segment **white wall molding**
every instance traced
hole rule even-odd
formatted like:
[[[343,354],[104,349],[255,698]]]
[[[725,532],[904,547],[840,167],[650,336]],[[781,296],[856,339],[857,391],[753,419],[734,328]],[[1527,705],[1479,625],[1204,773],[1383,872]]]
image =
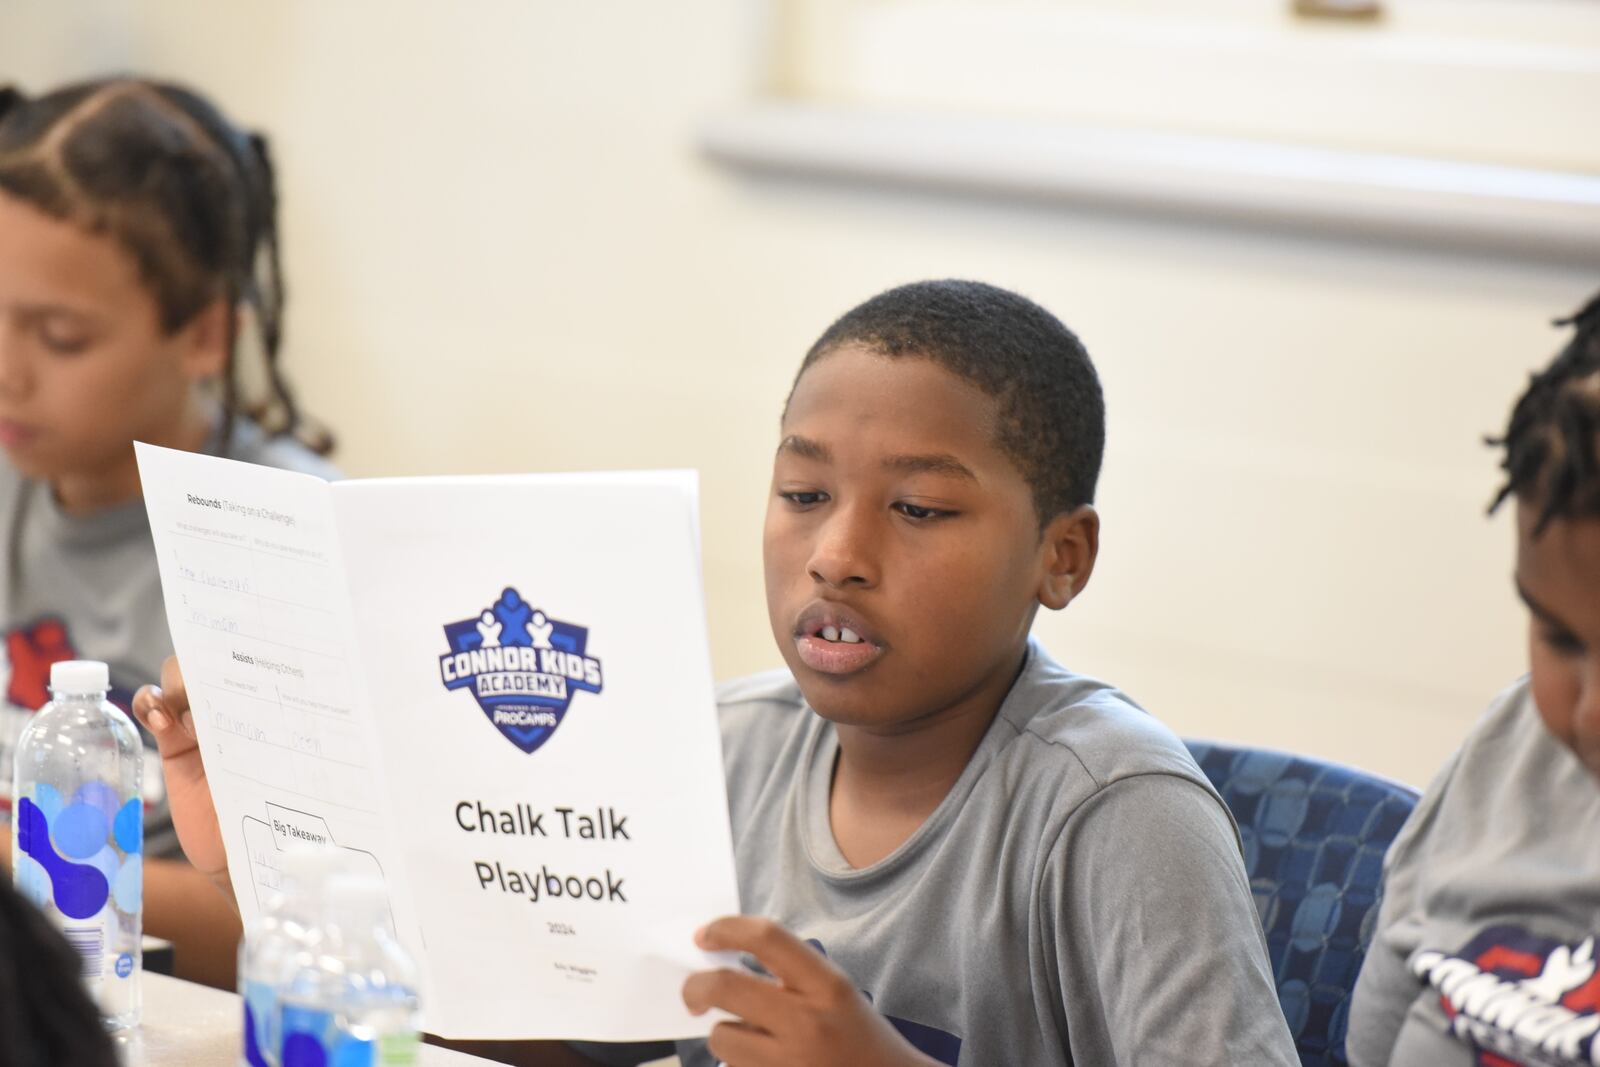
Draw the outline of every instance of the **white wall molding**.
[[[921,114],[880,108],[772,102],[755,104],[706,121],[699,130],[699,145],[710,159],[733,168],[915,186],[1239,222],[1256,226],[1426,244],[1600,267],[1600,176],[1197,135],[1092,126],[1060,121]]]

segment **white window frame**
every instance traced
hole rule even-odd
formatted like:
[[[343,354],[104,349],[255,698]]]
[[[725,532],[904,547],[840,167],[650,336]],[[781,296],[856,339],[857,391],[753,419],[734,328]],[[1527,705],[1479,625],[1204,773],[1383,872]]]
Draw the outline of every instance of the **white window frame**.
[[[745,105],[706,124],[702,141],[712,158],[735,166],[819,173],[1257,220],[1284,225],[1462,244],[1591,264],[1600,263],[1600,3],[1595,0],[1391,0],[1384,16],[1370,24],[1311,21],[1263,0],[876,0],[777,0],[764,6],[758,57],[760,88]]]

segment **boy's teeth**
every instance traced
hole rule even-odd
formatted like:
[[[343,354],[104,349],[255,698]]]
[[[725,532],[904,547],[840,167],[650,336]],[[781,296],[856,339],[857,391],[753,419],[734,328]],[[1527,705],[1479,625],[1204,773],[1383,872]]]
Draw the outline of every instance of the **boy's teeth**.
[[[833,642],[837,642],[840,638],[840,631],[835,626],[827,625],[821,629],[821,635],[826,641]]]
[[[845,643],[857,643],[861,640],[859,636],[847,627],[840,630],[839,639]]]

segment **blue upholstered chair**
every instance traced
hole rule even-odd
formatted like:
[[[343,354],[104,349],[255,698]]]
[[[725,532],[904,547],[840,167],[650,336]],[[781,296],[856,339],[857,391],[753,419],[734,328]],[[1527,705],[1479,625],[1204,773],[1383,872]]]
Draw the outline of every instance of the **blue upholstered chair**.
[[[1418,793],[1407,786],[1351,768],[1284,753],[1189,740],[1188,748],[1229,806],[1239,826],[1252,890],[1264,929],[1280,1001],[1305,1067],[1343,1066],[1349,999],[1375,924],[1384,853],[1417,802]]]

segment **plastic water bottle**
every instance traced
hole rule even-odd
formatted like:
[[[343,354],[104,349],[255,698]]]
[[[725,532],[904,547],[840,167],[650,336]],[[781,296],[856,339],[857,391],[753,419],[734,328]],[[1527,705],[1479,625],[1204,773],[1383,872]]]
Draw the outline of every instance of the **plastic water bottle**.
[[[244,1011],[243,1042],[240,1062],[243,1067],[279,1067],[282,1037],[280,997],[303,957],[311,952],[320,933],[318,925],[322,896],[327,879],[344,865],[344,853],[332,847],[307,847],[288,850],[278,857],[279,885],[263,902],[261,914],[250,924],[240,945],[238,961],[238,984]]]
[[[410,1067],[417,1062],[420,1024],[417,967],[393,934],[384,884],[373,876],[340,873],[329,877],[324,887],[321,919],[281,996],[281,1067]]]
[[[143,820],[142,781],[144,759],[138,731],[126,715],[107,700],[109,677],[107,665],[92,660],[54,663],[51,672],[52,700],[33,716],[18,741],[14,765],[13,873],[18,889],[46,912],[80,953],[83,978],[109,1029],[118,1030],[137,1025],[140,1014]]]

